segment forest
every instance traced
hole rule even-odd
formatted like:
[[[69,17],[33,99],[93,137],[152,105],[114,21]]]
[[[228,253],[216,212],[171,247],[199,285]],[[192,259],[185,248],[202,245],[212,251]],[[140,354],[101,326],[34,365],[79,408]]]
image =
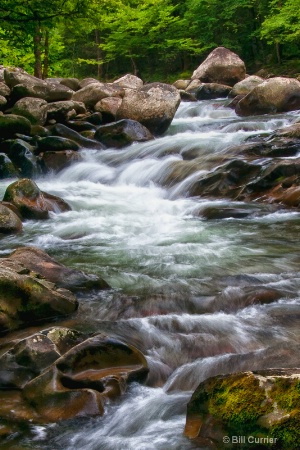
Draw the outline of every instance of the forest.
[[[109,81],[127,72],[137,74],[146,81],[157,80],[171,82],[180,77],[189,78],[192,69],[214,48],[222,45],[239,54],[246,63],[250,72],[268,66],[282,74],[287,67],[294,74],[300,73],[300,47],[299,38],[300,0],[93,0],[1,0],[0,13],[0,62],[6,66],[18,66],[40,78],[60,76],[83,78],[89,76]]]

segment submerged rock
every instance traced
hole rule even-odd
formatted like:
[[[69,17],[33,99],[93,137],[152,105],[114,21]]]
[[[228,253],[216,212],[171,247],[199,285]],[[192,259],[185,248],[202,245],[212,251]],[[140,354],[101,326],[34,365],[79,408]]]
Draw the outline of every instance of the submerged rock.
[[[211,449],[219,450],[229,448],[236,448],[237,443],[233,437],[240,437],[245,438],[240,443],[242,449],[261,448],[259,449],[278,448],[285,450],[290,450],[294,447],[294,443],[299,441],[300,401],[299,391],[300,379],[300,369],[270,369],[254,372],[242,372],[229,375],[221,375],[207,379],[199,385],[188,404],[185,435],[193,439],[198,443]]]

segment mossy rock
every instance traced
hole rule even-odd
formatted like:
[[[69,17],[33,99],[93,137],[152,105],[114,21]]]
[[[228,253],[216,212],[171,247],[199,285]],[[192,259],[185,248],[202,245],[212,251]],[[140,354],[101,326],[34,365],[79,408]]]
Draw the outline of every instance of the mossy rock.
[[[3,140],[13,138],[17,133],[19,134],[30,135],[31,125],[30,121],[26,118],[18,115],[10,114],[12,115],[0,115],[0,140]]]
[[[0,233],[7,234],[11,234],[18,233],[22,231],[22,223],[19,217],[10,209],[4,205],[0,203]]]
[[[300,369],[269,369],[255,372],[243,372],[213,377],[206,380],[199,385],[188,404],[185,434],[190,438],[195,439],[211,448],[221,450],[227,448],[236,448],[237,444],[232,437],[239,437],[244,438],[238,442],[240,449],[254,449],[253,444],[259,444],[259,449],[268,449],[293,450],[300,437],[299,419],[300,415]],[[224,436],[229,437],[224,443]]]

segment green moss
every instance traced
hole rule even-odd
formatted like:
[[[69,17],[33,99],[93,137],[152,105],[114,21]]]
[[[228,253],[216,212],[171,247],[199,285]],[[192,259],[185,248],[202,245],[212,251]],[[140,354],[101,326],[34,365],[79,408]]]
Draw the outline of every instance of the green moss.
[[[290,414],[290,416],[284,419],[278,424],[272,427],[270,431],[271,436],[277,439],[277,444],[278,442],[280,450],[294,450],[298,447],[300,440],[300,412],[297,411]]]
[[[208,405],[209,412],[215,417],[222,420],[223,423],[226,424],[227,429],[235,434],[247,435],[258,431],[257,419],[262,415],[271,412],[272,408],[270,404],[265,402],[265,390],[259,386],[259,381],[250,373],[248,374],[237,374],[222,380],[216,380],[215,384],[212,388]]]
[[[269,395],[277,404],[279,408],[285,410],[289,412],[295,409],[300,410],[300,378],[293,378],[295,379],[281,377],[276,379],[274,385],[269,393]]]

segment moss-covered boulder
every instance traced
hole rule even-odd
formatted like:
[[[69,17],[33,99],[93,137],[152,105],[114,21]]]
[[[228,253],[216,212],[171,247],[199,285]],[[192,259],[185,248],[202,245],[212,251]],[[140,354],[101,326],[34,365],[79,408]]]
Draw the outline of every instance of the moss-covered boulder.
[[[23,218],[28,219],[49,219],[49,212],[63,212],[71,209],[69,205],[63,200],[58,197],[52,195],[44,192],[39,189],[35,182],[25,178],[13,183],[7,187],[3,200],[12,203],[20,212]]]
[[[47,118],[45,107],[48,103],[42,99],[29,97],[25,97],[16,102],[12,110],[13,114],[19,115],[27,118],[33,125],[37,124],[40,125],[44,125],[46,121],[46,116]]]
[[[296,448],[300,438],[300,369],[269,369],[255,372],[243,372],[213,377],[206,380],[199,385],[188,404],[185,435],[192,439],[196,439],[198,443],[209,448],[218,450],[235,448],[246,449],[256,448],[263,449],[269,449],[292,450]]]
[[[18,177],[18,173],[9,157],[4,153],[0,153],[0,179],[11,178],[16,178]]]
[[[0,140],[3,140],[13,138],[17,133],[25,135],[30,135],[31,125],[30,121],[26,118],[19,115],[11,114],[9,115],[0,115]]]

